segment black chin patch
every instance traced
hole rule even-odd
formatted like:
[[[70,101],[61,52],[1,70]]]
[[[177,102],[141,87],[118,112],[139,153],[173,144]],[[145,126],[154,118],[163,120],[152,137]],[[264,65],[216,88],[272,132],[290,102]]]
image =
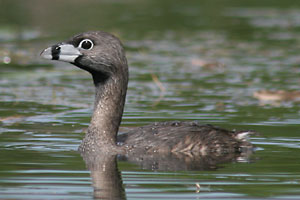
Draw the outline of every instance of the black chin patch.
[[[59,60],[59,56],[61,51],[61,47],[58,45],[54,45],[53,47],[52,45],[51,52],[52,56],[52,60]]]
[[[84,62],[82,60],[83,56],[80,56],[76,58],[74,63],[71,63],[78,67],[84,70],[89,72],[92,76],[93,77],[94,85],[97,86],[97,85],[105,83],[109,78],[110,76],[111,75],[102,71],[96,70],[83,64],[80,63]]]

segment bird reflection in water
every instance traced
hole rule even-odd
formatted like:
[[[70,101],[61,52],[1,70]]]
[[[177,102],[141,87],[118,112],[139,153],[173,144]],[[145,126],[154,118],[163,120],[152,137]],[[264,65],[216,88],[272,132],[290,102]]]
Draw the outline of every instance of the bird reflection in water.
[[[118,161],[126,161],[135,164],[140,168],[144,170],[159,171],[194,171],[217,170],[220,164],[231,162],[248,162],[253,151],[249,149],[243,149],[243,153],[231,154],[200,156],[191,154],[177,153],[159,154],[161,153],[151,154],[139,154],[135,153],[124,155],[120,155],[113,153],[104,152],[90,153],[86,153],[82,152],[81,155],[86,164],[87,168],[91,173],[92,182],[94,190],[94,199],[126,199],[125,191],[122,180],[121,174],[118,168]],[[197,186],[201,183],[200,179],[199,182],[195,183],[195,192],[200,192]]]

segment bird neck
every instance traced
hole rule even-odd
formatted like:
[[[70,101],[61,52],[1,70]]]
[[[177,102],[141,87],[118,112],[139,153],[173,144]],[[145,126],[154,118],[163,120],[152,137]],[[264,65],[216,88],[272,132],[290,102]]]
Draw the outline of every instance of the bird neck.
[[[116,146],[116,140],[118,131],[121,121],[125,102],[128,80],[128,72],[126,67],[126,71],[109,77],[105,81],[101,80],[94,80],[98,77],[104,77],[102,76],[97,76],[93,75],[95,86],[96,91],[93,115],[89,126],[88,131],[85,137],[88,137],[88,141],[95,141],[99,146],[108,145]]]

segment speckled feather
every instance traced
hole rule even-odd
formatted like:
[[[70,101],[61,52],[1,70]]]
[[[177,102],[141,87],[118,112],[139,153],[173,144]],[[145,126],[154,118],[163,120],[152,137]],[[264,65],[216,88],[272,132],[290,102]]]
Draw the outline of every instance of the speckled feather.
[[[125,146],[127,152],[134,151],[149,153],[158,153],[177,152],[186,153],[191,152],[194,154],[205,156],[211,153],[217,154],[238,153],[242,151],[242,148],[252,148],[251,143],[244,137],[253,132],[248,132],[239,139],[239,135],[246,133],[244,132],[230,131],[210,125],[201,125],[196,122],[187,122],[172,121],[168,122],[163,122],[155,123],[141,127],[136,128],[126,133],[119,136],[118,140],[122,146]]]

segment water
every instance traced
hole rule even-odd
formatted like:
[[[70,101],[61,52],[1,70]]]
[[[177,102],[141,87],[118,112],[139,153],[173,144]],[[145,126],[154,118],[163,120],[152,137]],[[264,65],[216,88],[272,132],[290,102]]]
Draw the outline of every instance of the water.
[[[256,152],[247,160],[220,164],[211,169],[197,170],[152,170],[137,164],[119,158],[118,169],[114,171],[117,182],[114,193],[122,195],[124,190],[127,199],[195,199],[199,198],[218,199],[225,198],[258,199],[262,198],[293,199],[300,199],[300,162],[298,158],[300,151],[300,122],[299,101],[263,102],[254,98],[253,93],[262,89],[295,91],[299,89],[300,3],[293,1],[217,1],[134,1],[40,1],[15,1],[1,0],[0,5],[0,142],[0,199],[92,199],[97,197],[92,184],[97,188],[95,181],[101,182],[101,175],[93,173],[93,167],[90,171],[76,150],[90,119],[94,89],[89,74],[65,63],[48,62],[39,58],[40,51],[51,44],[65,39],[78,32],[101,29],[118,35],[124,43],[130,67],[130,80],[126,105],[121,130],[157,121],[172,120],[197,120],[203,123],[209,123],[231,129],[255,129],[261,134],[250,139],[256,146]]]

